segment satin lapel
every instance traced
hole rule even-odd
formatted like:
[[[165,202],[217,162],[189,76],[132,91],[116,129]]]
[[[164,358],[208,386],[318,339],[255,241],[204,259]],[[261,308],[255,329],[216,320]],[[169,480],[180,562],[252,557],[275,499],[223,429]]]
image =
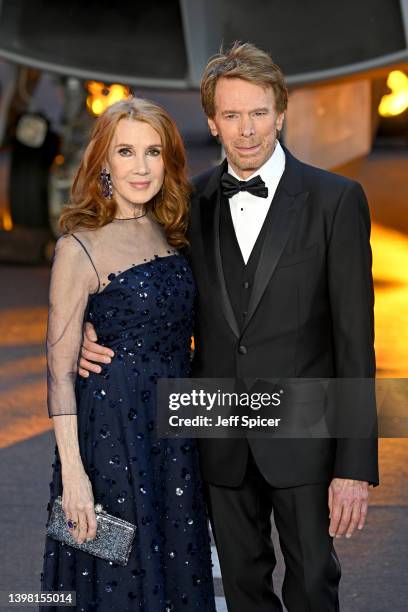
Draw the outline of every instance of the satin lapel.
[[[241,335],[245,330],[256,310],[268,284],[270,281],[276,269],[277,264],[286,244],[296,220],[296,214],[300,206],[304,203],[308,196],[307,192],[301,193],[295,196],[290,194],[284,189],[279,189],[274,199],[272,213],[265,236],[255,276],[245,324],[241,331]]]
[[[227,290],[222,265],[220,245],[220,216],[221,194],[219,186],[220,182],[219,177],[224,169],[224,164],[216,172],[216,176],[211,179],[211,183],[215,186],[214,190],[206,190],[201,198],[200,206],[202,238],[210,282],[215,284],[209,289],[213,291],[220,297],[217,301],[221,306],[225,318],[235,336],[239,337],[239,329]]]

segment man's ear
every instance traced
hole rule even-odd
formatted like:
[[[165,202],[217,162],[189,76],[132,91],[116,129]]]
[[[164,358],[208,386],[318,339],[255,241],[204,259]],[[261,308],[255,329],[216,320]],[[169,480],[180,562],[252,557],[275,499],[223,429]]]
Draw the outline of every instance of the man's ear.
[[[214,137],[218,136],[218,131],[215,123],[213,119],[209,118],[207,118],[209,128],[211,133]]]
[[[276,129],[280,132],[282,129],[284,121],[284,117],[285,117],[284,113],[280,113],[277,118],[276,125]]]

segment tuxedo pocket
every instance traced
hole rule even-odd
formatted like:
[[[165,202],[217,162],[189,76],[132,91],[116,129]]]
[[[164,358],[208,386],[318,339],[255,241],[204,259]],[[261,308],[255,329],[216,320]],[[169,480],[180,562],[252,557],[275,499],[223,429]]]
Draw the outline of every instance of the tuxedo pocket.
[[[315,244],[307,248],[288,255],[283,254],[279,260],[277,266],[279,268],[287,267],[299,264],[309,260],[313,258],[317,255],[318,251],[318,246],[319,245]]]

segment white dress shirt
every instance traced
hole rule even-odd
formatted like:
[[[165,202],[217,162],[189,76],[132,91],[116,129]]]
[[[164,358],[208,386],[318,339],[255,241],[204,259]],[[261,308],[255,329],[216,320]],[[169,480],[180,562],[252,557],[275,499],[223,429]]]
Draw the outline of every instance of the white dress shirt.
[[[230,210],[237,239],[245,264],[247,263],[251,253],[262,227],[278,185],[285,168],[285,154],[278,140],[272,156],[266,161],[264,165],[246,180],[249,180],[255,176],[260,175],[265,184],[268,189],[268,198],[262,198],[245,191],[241,191],[229,199]],[[228,172],[238,180],[243,180],[234,171],[230,165],[228,165]]]

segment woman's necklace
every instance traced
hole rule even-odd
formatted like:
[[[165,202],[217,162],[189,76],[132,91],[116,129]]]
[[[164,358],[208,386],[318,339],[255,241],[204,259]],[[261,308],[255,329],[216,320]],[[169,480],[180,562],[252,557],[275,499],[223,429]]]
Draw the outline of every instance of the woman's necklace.
[[[117,220],[132,220],[139,219],[147,215],[147,211],[142,214],[138,216],[134,217],[123,218],[115,217],[112,219]]]

